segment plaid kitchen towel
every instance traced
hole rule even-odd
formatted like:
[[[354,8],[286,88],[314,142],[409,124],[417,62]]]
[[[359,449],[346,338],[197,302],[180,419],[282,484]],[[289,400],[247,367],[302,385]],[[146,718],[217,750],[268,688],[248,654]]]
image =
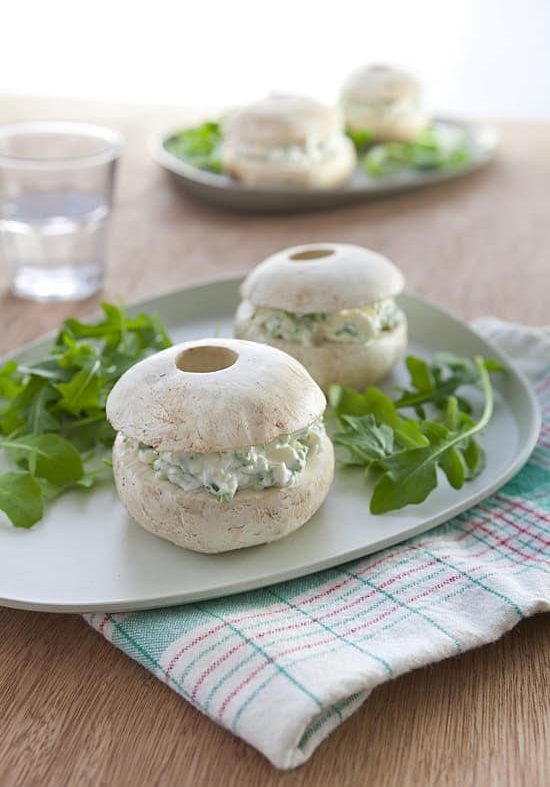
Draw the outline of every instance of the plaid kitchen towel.
[[[172,608],[127,614],[92,614],[85,617],[93,627],[208,716],[257,748],[276,766],[288,770],[306,761],[325,737],[360,706],[376,686],[407,671],[465,651],[498,638],[525,617],[550,608],[550,330],[532,330],[484,319],[476,327],[511,356],[532,380],[544,409],[544,424],[537,447],[525,468],[495,495],[440,527],[391,549],[318,574],[233,597]]]

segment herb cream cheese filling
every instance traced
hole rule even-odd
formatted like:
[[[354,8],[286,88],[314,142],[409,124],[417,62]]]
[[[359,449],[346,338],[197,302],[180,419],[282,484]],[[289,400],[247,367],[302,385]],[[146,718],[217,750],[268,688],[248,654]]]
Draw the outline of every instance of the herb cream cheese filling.
[[[238,147],[239,153],[244,156],[266,161],[292,163],[297,165],[319,161],[324,159],[341,151],[342,147],[348,144],[345,136],[341,133],[325,137],[312,137],[305,140],[303,144],[288,144],[263,147],[240,143]]]
[[[140,461],[150,466],[157,477],[166,480],[187,491],[205,490],[222,502],[231,500],[239,489],[263,489],[269,487],[287,487],[293,484],[304,470],[308,460],[318,452],[325,432],[323,420],[319,419],[308,428],[298,433],[278,438],[270,443],[237,450],[205,454],[180,451],[170,452],[158,452],[154,449],[129,438],[124,438],[134,445]]]
[[[254,307],[250,325],[260,333],[265,333],[272,337],[311,346],[318,345],[324,342],[342,342],[366,344],[376,339],[384,332],[393,330],[405,317],[392,298],[387,298],[360,308],[348,309],[330,313],[309,313],[303,314],[262,307]]]

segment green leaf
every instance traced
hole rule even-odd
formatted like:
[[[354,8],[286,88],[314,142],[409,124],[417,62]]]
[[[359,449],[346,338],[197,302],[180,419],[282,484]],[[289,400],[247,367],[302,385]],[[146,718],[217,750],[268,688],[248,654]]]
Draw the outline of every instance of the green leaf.
[[[59,348],[56,360],[59,367],[64,370],[77,369],[88,371],[98,367],[101,363],[101,357],[104,347],[100,349],[86,341],[82,340],[76,340],[67,335],[63,349]],[[67,372],[68,376],[60,382],[63,384],[70,381],[71,377],[69,372]]]
[[[449,430],[454,431],[459,429],[462,421],[457,398],[454,396],[450,396],[447,402],[445,413],[445,424]]]
[[[426,445],[428,441],[421,431],[417,421],[401,417],[390,397],[374,386],[367,388],[363,395],[363,404],[366,413],[372,413],[379,424],[385,424],[392,428],[395,440],[404,447],[411,448]]]
[[[397,453],[380,463],[384,473],[375,486],[370,503],[370,511],[374,514],[380,514],[403,507],[410,504],[418,504],[424,501],[437,485],[436,463],[433,459],[431,447],[407,450]]]
[[[466,477],[466,467],[472,472],[475,468],[470,466],[464,455],[464,460],[458,453],[468,449],[469,441],[487,426],[493,411],[493,394],[489,376],[482,358],[477,357],[476,362],[485,399],[484,409],[479,421],[467,428],[453,433],[443,424],[431,421],[423,421],[422,428],[424,435],[430,440],[427,447],[401,451],[377,462],[377,466],[384,473],[375,486],[371,500],[371,512],[377,514],[423,502],[437,485],[437,466],[441,466],[452,486],[460,489]],[[472,465],[475,458],[471,453],[469,460]]]
[[[406,447],[413,447],[425,445],[429,442],[423,435],[417,421],[401,417],[397,411],[395,405],[389,397],[379,389],[373,386],[368,387],[363,394],[351,389],[332,385],[329,390],[329,402],[334,413],[340,418],[346,415],[357,416],[373,414],[379,424],[385,424],[393,430],[396,441]]]
[[[0,418],[0,429],[3,434],[10,434],[22,427],[26,426],[28,410],[43,384],[41,379],[31,376],[29,379],[3,409]]]
[[[368,413],[363,394],[353,389],[344,387],[337,385],[331,385],[329,389],[328,396],[329,404],[332,410],[337,416],[348,415],[362,416]]]
[[[428,363],[424,360],[418,357],[410,355],[406,359],[406,365],[410,375],[413,386],[420,391],[430,391],[434,389],[435,385],[435,381]]]
[[[94,411],[90,411],[91,413],[90,417],[83,419],[79,422],[70,420],[64,421],[61,425],[60,433],[76,447],[82,453],[92,450],[99,450],[103,446],[111,447],[117,433],[106,420],[103,412],[99,418],[99,414],[93,415]]]
[[[439,351],[435,355],[435,364],[442,368],[447,367],[454,372],[461,376],[464,384],[476,383],[479,377],[479,372],[476,363],[470,358],[457,355],[448,351],[444,352]]]
[[[457,394],[458,390],[464,386],[479,385],[480,379],[480,373],[478,365],[471,359],[455,355],[449,352],[440,352],[435,355],[435,360],[429,363],[420,359],[409,356],[406,360],[407,366],[411,375],[411,389],[403,389],[401,395],[395,404],[398,409],[404,409],[410,407],[416,409],[420,416],[424,418],[423,407],[427,404],[431,404],[445,410],[449,396],[456,396],[457,402],[461,409],[467,413],[471,411],[471,406],[465,398]],[[501,371],[501,366],[495,362],[481,359],[481,363],[486,371]]]
[[[478,476],[483,470],[486,464],[486,456],[484,450],[474,438],[471,438],[466,441],[461,450],[461,453],[466,465],[466,477],[468,481]]]
[[[492,372],[506,372],[506,367],[496,359],[489,358],[484,360],[484,364],[487,371]]]
[[[60,368],[58,357],[53,357],[28,365],[20,365],[20,371],[26,375],[31,375],[55,382],[67,381],[70,377],[70,371],[66,369]]]
[[[141,314],[129,316],[122,305],[103,303],[101,318],[88,322],[69,318],[63,324],[52,345],[43,358],[26,364],[9,361],[0,367],[0,432],[8,437],[2,444],[12,461],[34,473],[42,489],[42,498],[48,502],[70,486],[89,485],[102,475],[111,475],[109,470],[84,470],[83,463],[100,462],[113,443],[115,432],[106,419],[105,404],[113,385],[124,371],[153,352],[170,346],[170,339],[160,319],[156,315]]]
[[[365,171],[372,177],[377,178],[396,174],[406,170],[426,170],[449,169],[464,167],[471,161],[472,154],[467,136],[464,132],[456,131],[446,128],[432,127],[423,132],[415,140],[403,143],[397,142],[380,143],[371,147],[362,160],[362,165]]]
[[[175,156],[200,169],[204,169],[216,172],[221,172],[220,148],[222,141],[222,129],[219,123],[210,121],[193,128],[185,129],[173,135],[164,143],[164,147]]]
[[[4,441],[2,446],[9,451],[16,460],[24,463],[32,474],[44,478],[51,483],[60,486],[77,482],[83,475],[83,466],[80,454],[74,446],[58,434],[47,433],[40,435],[23,436],[9,441]]]
[[[338,433],[333,438],[333,442],[348,449],[353,457],[353,463],[367,466],[372,462],[390,455],[393,450],[393,430],[385,424],[378,426],[373,414],[360,417],[342,416],[342,422],[349,428],[347,432]]]
[[[59,486],[48,481],[44,478],[39,477],[35,477],[41,488],[43,500],[46,504],[52,502],[65,492],[67,488],[66,486]]]
[[[51,403],[57,401],[59,397],[58,393],[44,382],[35,395],[28,408],[27,421],[27,429],[33,434],[39,434],[43,432],[57,429],[59,425],[58,419],[53,416],[48,408]]]
[[[22,387],[17,361],[9,360],[0,368],[0,399],[12,399],[19,393]]]
[[[31,527],[42,518],[43,510],[42,492],[39,483],[28,473],[22,473],[9,471],[0,475],[0,508],[8,517],[15,527],[27,528]]]
[[[359,130],[354,130],[348,129],[346,132],[347,136],[352,140],[357,150],[362,150],[366,147],[373,141],[374,135],[373,131],[367,127]]]
[[[112,479],[112,467],[111,463],[105,460],[100,466],[87,470],[82,477],[78,481],[78,486],[88,489],[99,483]]]
[[[455,443],[460,421],[458,410],[456,410],[456,398],[454,407],[447,408],[451,411],[451,416],[450,420],[456,424],[456,428],[427,420],[422,425],[422,429],[424,433],[430,441],[430,447],[439,449],[447,443]],[[465,479],[465,462],[461,457],[459,448],[460,443],[450,447],[442,452],[437,460],[438,465],[442,468],[449,482],[454,489],[459,489],[463,486]]]
[[[100,375],[100,364],[97,360],[91,369],[78,371],[69,382],[56,384],[55,389],[61,393],[61,398],[58,404],[59,407],[76,416],[80,415],[88,409],[102,407],[103,403],[100,395],[104,384],[104,377]]]
[[[450,485],[455,489],[460,489],[464,484],[466,476],[465,471],[465,466],[460,453],[456,448],[451,448],[442,454],[439,460],[439,465],[443,470]]]

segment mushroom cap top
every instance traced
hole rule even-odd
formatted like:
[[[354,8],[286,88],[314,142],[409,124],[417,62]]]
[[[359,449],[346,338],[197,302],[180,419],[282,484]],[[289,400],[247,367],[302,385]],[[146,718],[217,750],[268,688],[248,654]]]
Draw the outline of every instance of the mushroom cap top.
[[[151,356],[133,366],[117,381],[107,400],[107,418],[115,429],[125,435],[163,452],[180,451],[206,453],[240,449],[263,444],[306,428],[322,415],[326,406],[324,394],[303,366],[288,354],[267,345],[236,339],[203,339],[179,344]]]
[[[404,277],[398,268],[383,255],[363,247],[341,243],[316,243],[298,246],[280,251],[270,256],[250,272],[241,286],[241,296],[256,306],[272,308],[298,313],[332,312],[361,307],[377,301],[397,295],[404,288]]]
[[[239,145],[257,148],[266,148],[285,145],[304,145],[308,139],[329,137],[343,132],[343,117],[339,106],[329,106],[309,97],[280,95],[265,98],[238,109],[226,122],[224,133],[224,141],[231,145]]]
[[[342,88],[342,96],[349,101],[380,103],[390,103],[403,100],[418,100],[420,95],[420,86],[416,79],[405,71],[388,65],[374,64],[356,70],[349,76]]]

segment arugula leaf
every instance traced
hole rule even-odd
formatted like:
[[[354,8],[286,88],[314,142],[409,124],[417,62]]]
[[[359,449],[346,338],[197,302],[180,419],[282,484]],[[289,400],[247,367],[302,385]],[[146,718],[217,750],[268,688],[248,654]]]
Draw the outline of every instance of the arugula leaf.
[[[22,364],[17,368],[20,375],[31,375],[34,377],[41,377],[53,381],[67,381],[70,377],[70,371],[62,368],[56,358],[45,359],[45,360],[28,365]]]
[[[353,463],[368,466],[371,462],[384,458],[392,453],[394,441],[394,431],[386,424],[377,425],[374,415],[369,414],[359,417],[345,415],[341,417],[345,425],[349,427],[349,431],[336,434],[333,438],[333,443],[347,447],[355,461]]]
[[[484,453],[475,438],[487,425],[493,411],[493,394],[488,371],[502,371],[502,366],[497,362],[479,357],[473,360],[448,354],[438,354],[432,363],[411,355],[405,360],[412,386],[395,401],[375,387],[369,387],[363,393],[333,385],[329,391],[330,410],[343,428],[332,440],[349,451],[350,459],[345,463],[363,467],[377,477],[370,503],[371,513],[378,514],[423,502],[436,487],[440,467],[452,488],[460,489],[464,483],[477,475],[484,468]],[[481,418],[476,422],[470,415],[471,406],[456,392],[461,386],[475,384],[481,385],[485,402]],[[414,408],[418,419],[403,418],[398,411],[402,407]],[[435,413],[435,420],[426,418],[424,406],[430,406]]]
[[[64,486],[78,481],[83,476],[83,466],[80,454],[74,446],[61,436],[51,433],[30,435],[3,441],[1,446],[9,452],[17,461],[26,465],[31,473],[44,478],[50,482],[59,486]]]
[[[465,465],[460,453],[456,448],[450,448],[439,458],[439,465],[443,470],[449,483],[454,489],[461,489],[466,479]]]
[[[339,386],[331,386],[329,393],[329,401],[333,409],[338,416],[347,415],[361,415],[372,414],[380,424],[385,424],[392,428],[396,440],[400,445],[411,448],[429,444],[427,438],[422,434],[418,422],[411,419],[407,419],[400,416],[393,401],[379,389],[373,386],[368,387],[363,394],[353,390]]]
[[[459,388],[470,385],[478,385],[480,381],[480,374],[478,365],[470,359],[460,357],[450,353],[437,353],[434,361],[429,362],[415,356],[409,356],[405,361],[411,377],[412,389],[402,389],[402,394],[395,404],[398,409],[423,407],[426,403],[432,403],[439,407],[444,409],[450,396],[454,395]],[[482,359],[483,368],[488,371],[503,371],[502,365],[493,359]],[[464,412],[470,412],[471,408],[466,400],[459,398],[459,402]]]
[[[222,140],[221,123],[209,121],[196,127],[185,129],[175,134],[165,141],[164,145],[165,149],[177,157],[198,168],[218,173],[222,170],[219,150]]]
[[[6,514],[15,527],[29,528],[42,518],[43,512],[42,492],[39,483],[28,473],[8,471],[0,475],[0,510]]]
[[[437,485],[437,476],[435,463],[429,461],[430,453],[430,448],[418,448],[400,452],[386,459],[382,467],[385,472],[374,488],[370,503],[370,511],[374,514],[380,514],[403,507],[410,504],[422,503]]]
[[[36,434],[57,429],[59,425],[59,421],[51,412],[48,407],[52,402],[57,401],[59,397],[56,392],[45,381],[35,395],[34,399],[30,403],[27,415],[27,423],[28,429],[31,433]]]
[[[418,357],[410,355],[406,359],[406,365],[410,375],[413,386],[419,391],[431,391],[435,386],[435,382],[434,377],[427,362]]]
[[[374,134],[372,130],[368,128],[364,128],[359,130],[355,130],[347,129],[346,134],[353,142],[357,150],[362,150],[373,141]]]
[[[55,485],[44,478],[35,476],[35,479],[38,483],[40,487],[42,495],[43,503],[50,503],[57,499],[66,489],[66,487]]]
[[[91,369],[83,369],[75,374],[69,382],[56,384],[55,389],[61,393],[61,398],[59,402],[59,407],[76,416],[80,415],[91,408],[102,408],[101,394],[106,379],[100,375],[101,363],[97,359]]]
[[[486,455],[484,450],[474,438],[471,438],[466,441],[461,453],[466,465],[466,479],[470,480],[478,476],[484,469],[486,465]]]
[[[370,507],[372,513],[378,514],[397,509],[409,504],[417,504],[423,502],[437,485],[437,465],[441,466],[453,488],[461,488],[465,479],[464,465],[458,453],[462,444],[486,427],[491,417],[493,409],[493,395],[488,373],[481,358],[476,359],[485,398],[484,410],[478,422],[463,431],[453,432],[447,429],[444,425],[425,421],[424,430],[429,435],[430,443],[428,447],[404,451],[379,461],[378,465],[383,474],[375,487],[371,498]]]
[[[439,455],[438,464],[443,470],[451,486],[456,489],[460,489],[463,485],[466,477],[465,469],[466,465],[461,455],[461,440],[457,445],[448,448]],[[456,436],[457,431],[449,429],[443,424],[427,420],[422,425],[423,432],[430,439],[430,446],[439,448]]]
[[[461,412],[459,408],[458,399],[454,396],[450,396],[447,402],[444,421],[450,430],[457,430],[461,423]]]
[[[42,380],[31,376],[26,384],[21,384],[16,394],[4,407],[0,412],[0,431],[4,434],[10,434],[26,426],[29,409],[31,405],[42,386]]]
[[[376,178],[396,174],[406,170],[424,170],[453,169],[465,167],[471,162],[472,153],[466,133],[446,128],[431,127],[425,131],[414,140],[406,143],[396,142],[381,143],[371,147],[362,160],[362,165],[369,176]]]
[[[0,399],[8,400],[13,398],[21,391],[21,383],[17,375],[18,365],[14,360],[8,360],[0,369]]]
[[[111,455],[109,455],[104,457],[101,463],[97,466],[88,468],[82,476],[77,482],[78,486],[84,489],[89,489],[100,483],[110,480],[112,477],[112,464]]]
[[[104,303],[102,307],[103,316],[98,320],[86,322],[71,318],[65,321],[54,341],[49,355],[35,362],[19,364],[12,360],[0,367],[0,435],[6,436],[0,445],[16,465],[28,469],[26,473],[16,472],[14,481],[8,473],[6,485],[14,485],[16,491],[24,486],[40,493],[40,505],[53,499],[68,488],[89,486],[109,474],[110,470],[101,463],[112,445],[115,433],[105,416],[105,402],[112,387],[121,374],[132,365],[152,353],[170,346],[170,340],[160,320],[153,315],[128,316],[122,306]],[[10,517],[13,510],[4,508]]]

